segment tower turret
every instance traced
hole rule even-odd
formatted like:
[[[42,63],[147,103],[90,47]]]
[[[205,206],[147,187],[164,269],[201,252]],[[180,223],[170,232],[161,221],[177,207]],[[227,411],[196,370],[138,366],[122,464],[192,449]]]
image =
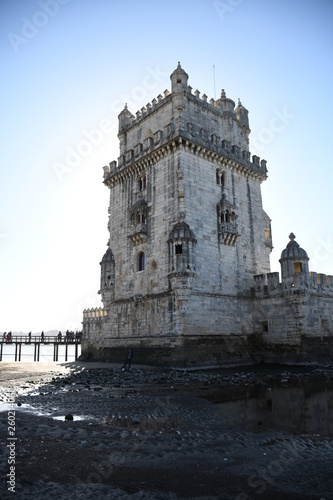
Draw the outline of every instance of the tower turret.
[[[226,97],[226,93],[224,89],[222,89],[221,94],[221,98],[217,101],[222,112],[228,114],[235,116],[235,109],[234,111],[235,106],[235,102],[231,99]]]
[[[187,92],[188,80],[189,76],[188,75],[181,67],[180,62],[178,62],[178,66],[177,67],[170,76],[171,82],[171,89],[173,93],[180,93]]]
[[[238,105],[235,110],[236,115],[238,120],[241,125],[245,125],[248,129],[249,128],[249,124],[248,111],[242,104],[239,98],[238,100]]]
[[[115,262],[114,257],[110,248],[108,248],[103,257],[100,263],[101,267],[101,275],[100,290],[99,292],[102,296],[102,301],[105,308],[109,307],[111,303],[114,298],[115,270]]]
[[[126,132],[130,125],[133,119],[135,119],[134,115],[128,110],[127,103],[126,103],[124,108],[118,116],[119,124],[118,135],[120,146],[120,154],[123,155],[126,148],[127,140],[127,134]]]
[[[289,235],[290,241],[282,252],[280,260],[282,279],[283,286],[291,287],[304,286],[305,284],[309,284],[309,268],[308,264],[309,258],[305,250],[301,248],[295,240],[295,236],[293,232]]]

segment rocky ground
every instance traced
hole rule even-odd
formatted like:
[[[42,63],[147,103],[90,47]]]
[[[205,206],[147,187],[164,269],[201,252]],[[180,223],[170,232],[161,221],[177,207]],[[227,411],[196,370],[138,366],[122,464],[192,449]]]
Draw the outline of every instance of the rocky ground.
[[[310,369],[254,368],[205,372],[174,371],[134,366],[131,371],[124,372],[117,366],[77,362],[64,365],[52,364],[48,367],[30,368],[4,363],[0,368],[1,410],[0,417],[2,482],[0,486],[1,498],[13,497],[7,483],[10,454],[8,435],[8,415],[12,410],[10,402],[15,393],[15,494],[17,499],[120,499],[124,498],[143,499],[255,499],[333,499],[333,443],[329,418],[323,421],[325,432],[309,432],[309,414],[297,431],[288,424],[296,418],[274,419],[274,397],[272,411],[272,394],[290,395],[289,388],[307,393],[312,397],[318,382],[329,392],[333,389],[333,367]],[[320,415],[332,409],[319,407]]]

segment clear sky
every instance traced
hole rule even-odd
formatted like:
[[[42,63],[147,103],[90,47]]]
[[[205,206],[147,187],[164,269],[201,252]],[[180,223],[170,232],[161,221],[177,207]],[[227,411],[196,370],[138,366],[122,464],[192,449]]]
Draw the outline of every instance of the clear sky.
[[[188,74],[191,86],[212,98],[219,98],[222,87],[236,103],[239,97],[249,112],[251,132],[250,150],[268,161],[268,179],[262,186],[264,208],[272,220],[274,250],[271,255],[271,271],[280,271],[279,258],[293,230],[297,241],[309,254],[311,271],[333,274],[333,226],[331,220],[333,209],[333,169],[331,152],[333,105],[333,2],[329,0],[153,0],[0,0],[1,103],[0,290],[0,331],[28,331],[80,329],[83,308],[99,306],[100,260],[107,247],[108,189],[102,184],[103,166],[118,158],[117,117],[126,101],[133,114],[170,86],[170,75],[179,61]]]

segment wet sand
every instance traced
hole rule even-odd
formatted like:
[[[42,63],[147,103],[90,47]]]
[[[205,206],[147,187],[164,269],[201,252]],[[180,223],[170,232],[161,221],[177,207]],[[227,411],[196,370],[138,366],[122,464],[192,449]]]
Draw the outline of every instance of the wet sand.
[[[130,372],[121,372],[120,365],[75,362],[71,363],[4,363],[0,365],[0,431],[2,444],[0,458],[2,474],[0,489],[1,498],[13,498],[13,493],[8,488],[10,450],[8,446],[8,416],[14,393],[15,430],[15,499],[94,499],[98,498],[171,499],[183,498],[200,499],[326,499],[333,498],[333,439],[326,433],[292,432],[283,425],[272,424],[270,395],[271,387],[283,388],[321,375],[329,389],[333,378],[332,369],[326,369],[321,372],[286,373],[283,369],[275,370],[274,376],[256,371],[251,367],[232,371],[206,372],[185,372],[134,366]],[[64,420],[70,413],[74,420]]]

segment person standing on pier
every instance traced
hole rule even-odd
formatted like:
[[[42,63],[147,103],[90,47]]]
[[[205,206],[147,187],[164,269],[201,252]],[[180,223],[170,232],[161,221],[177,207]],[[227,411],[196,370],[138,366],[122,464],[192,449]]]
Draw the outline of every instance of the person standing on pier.
[[[44,333],[42,330],[41,335],[41,342],[44,342]]]

